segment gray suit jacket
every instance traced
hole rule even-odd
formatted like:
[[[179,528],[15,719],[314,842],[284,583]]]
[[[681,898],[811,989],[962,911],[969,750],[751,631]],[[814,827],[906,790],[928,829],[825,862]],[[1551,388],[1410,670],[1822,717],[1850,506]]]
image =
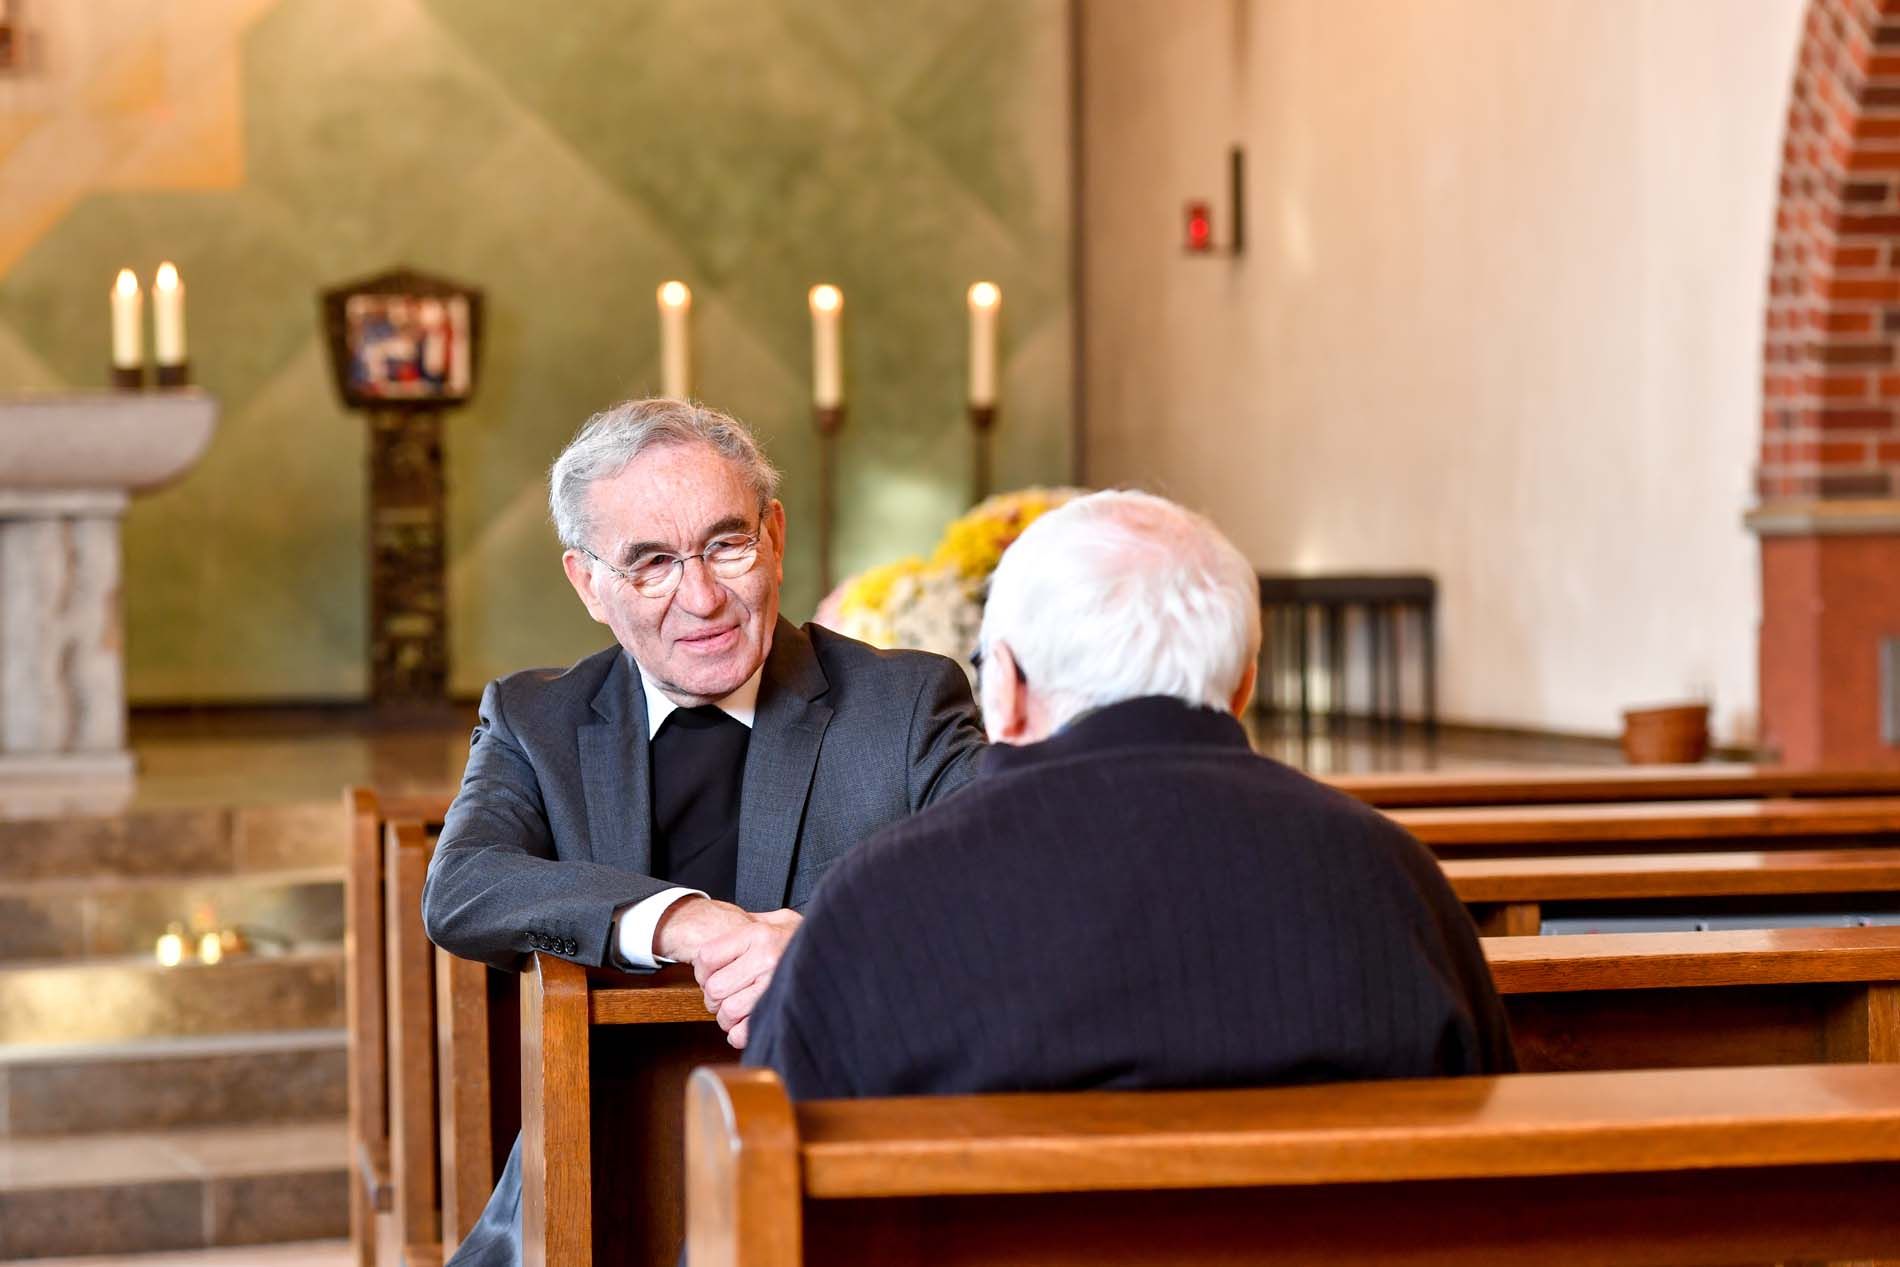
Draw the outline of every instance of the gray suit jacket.
[[[537,949],[590,965],[610,964],[613,913],[672,885],[652,875],[647,708],[634,662],[617,646],[582,660],[566,671],[527,671],[496,680],[486,687],[460,792],[450,808],[429,871],[422,909],[430,939],[456,955],[511,969]],[[737,879],[738,905],[755,911],[804,906],[831,865],[850,847],[967,782],[982,744],[967,681],[953,661],[918,651],[880,651],[812,624],[801,630],[780,619],[764,669],[743,781]]]
[[[633,660],[617,646],[584,659],[566,671],[527,671],[494,681],[484,694],[464,776],[433,857],[422,901],[429,938],[454,954],[513,970],[535,949],[594,966],[609,963],[614,912],[674,885],[651,875],[650,761],[645,699]],[[743,780],[736,897],[749,911],[805,906],[830,866],[855,844],[968,782],[983,744],[966,678],[953,661],[920,651],[880,651],[813,624],[800,629],[780,620],[764,668]],[[520,1139],[477,1225],[451,1260],[451,1267],[511,1267],[522,1262]]]

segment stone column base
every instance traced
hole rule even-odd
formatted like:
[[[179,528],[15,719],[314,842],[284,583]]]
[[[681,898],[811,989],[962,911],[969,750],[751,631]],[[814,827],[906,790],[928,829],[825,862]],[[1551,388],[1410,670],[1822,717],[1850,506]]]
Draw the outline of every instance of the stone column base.
[[[0,759],[45,768],[50,761],[72,772],[128,769],[120,596],[120,521],[127,499],[119,492],[13,492],[0,493]]]
[[[1753,511],[1745,522],[1761,536],[1762,608],[1759,655],[1762,743],[1788,765],[1806,766],[1900,767],[1900,747],[1883,736],[1881,656],[1885,639],[1900,639],[1900,500],[1779,502]]]

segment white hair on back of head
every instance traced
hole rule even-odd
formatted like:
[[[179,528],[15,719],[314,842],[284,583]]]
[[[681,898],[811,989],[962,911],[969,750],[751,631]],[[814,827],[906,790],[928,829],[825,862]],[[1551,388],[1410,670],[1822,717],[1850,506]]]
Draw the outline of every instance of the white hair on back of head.
[[[1047,700],[1058,726],[1080,712],[1143,696],[1166,696],[1225,711],[1258,655],[1261,637],[1258,583],[1252,566],[1210,520],[1165,499],[1136,491],[1105,491],[1077,499],[1039,518],[1007,549],[992,577],[980,635],[984,648],[1007,642],[1029,687]]]

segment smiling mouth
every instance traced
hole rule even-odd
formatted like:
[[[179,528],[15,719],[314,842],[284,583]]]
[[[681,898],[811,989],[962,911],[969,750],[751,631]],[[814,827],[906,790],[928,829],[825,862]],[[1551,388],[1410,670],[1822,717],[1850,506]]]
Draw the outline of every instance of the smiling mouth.
[[[732,626],[718,630],[701,632],[676,639],[677,644],[692,650],[712,650],[721,649],[737,636],[738,626]]]

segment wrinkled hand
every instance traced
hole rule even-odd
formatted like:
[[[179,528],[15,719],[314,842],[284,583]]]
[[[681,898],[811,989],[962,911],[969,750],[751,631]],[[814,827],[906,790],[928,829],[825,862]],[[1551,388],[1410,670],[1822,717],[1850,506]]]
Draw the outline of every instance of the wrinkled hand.
[[[803,919],[796,911],[785,909],[748,916],[743,924],[701,944],[693,960],[695,976],[704,992],[705,1004],[725,1032],[730,1045],[741,1050],[747,1043],[750,1015],[769,983],[787,944]]]

